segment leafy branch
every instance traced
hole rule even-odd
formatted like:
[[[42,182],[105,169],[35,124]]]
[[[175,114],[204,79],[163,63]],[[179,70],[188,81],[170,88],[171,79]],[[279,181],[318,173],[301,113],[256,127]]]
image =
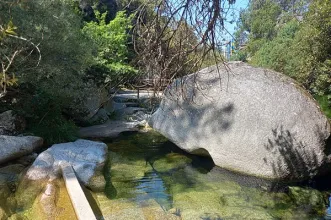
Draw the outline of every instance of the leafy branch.
[[[24,47],[22,47],[18,49],[9,48],[14,51],[11,54],[11,56],[3,55],[5,59],[1,60],[1,65],[2,71],[0,74],[0,86],[1,90],[0,94],[0,98],[3,98],[7,93],[7,87],[11,86],[16,85],[18,81],[14,74],[11,74],[11,78],[9,75],[9,69],[13,66],[15,58],[26,49],[28,49]],[[26,42],[31,45],[32,45],[33,49],[29,52],[27,56],[30,56],[35,49],[38,52],[39,56],[36,66],[38,66],[41,60],[41,52],[39,48],[39,44],[37,45],[35,44],[30,40],[18,35],[16,32],[17,27],[15,27],[11,20],[6,26],[2,25],[0,25],[0,42],[3,42],[5,38],[10,37],[8,38],[13,38],[13,39]]]

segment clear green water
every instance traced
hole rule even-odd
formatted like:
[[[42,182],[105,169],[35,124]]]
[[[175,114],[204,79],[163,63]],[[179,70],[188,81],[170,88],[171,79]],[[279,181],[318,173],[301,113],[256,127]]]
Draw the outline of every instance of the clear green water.
[[[105,192],[94,193],[102,215],[98,218],[111,219],[222,219],[322,219],[328,202],[328,193],[305,187],[280,187],[280,192],[277,184],[264,181],[260,179],[238,175],[215,167],[211,159],[188,155],[156,133],[125,135],[109,144],[109,159],[105,171],[106,185]]]

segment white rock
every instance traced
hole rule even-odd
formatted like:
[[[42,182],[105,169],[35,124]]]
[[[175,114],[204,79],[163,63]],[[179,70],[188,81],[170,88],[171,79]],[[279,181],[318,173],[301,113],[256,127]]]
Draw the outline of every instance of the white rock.
[[[31,153],[42,146],[43,144],[43,139],[39,137],[31,136],[24,136],[20,137],[14,136],[10,136],[0,135],[0,163],[3,163],[13,159],[15,159],[20,157]]]
[[[60,175],[60,167],[61,163],[69,163],[73,168],[78,178],[85,184],[87,184],[90,178],[93,176],[96,169],[97,168],[103,165],[106,159],[107,149],[107,145],[103,143],[99,142],[92,141],[80,139],[76,141],[67,143],[56,144],[40,154],[32,165],[27,172],[26,176],[31,180],[35,180],[47,178],[55,178]]]

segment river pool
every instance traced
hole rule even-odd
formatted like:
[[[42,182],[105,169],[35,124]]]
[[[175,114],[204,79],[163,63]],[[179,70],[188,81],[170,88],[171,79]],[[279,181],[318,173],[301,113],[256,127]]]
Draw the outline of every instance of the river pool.
[[[98,218],[103,219],[201,219],[209,220],[216,219],[322,219],[328,203],[328,188],[321,191],[311,188],[304,184],[299,187],[293,184],[277,183],[233,173],[216,167],[210,158],[194,156],[186,153],[157,133],[149,132],[147,133],[137,133],[125,134],[109,143],[109,157],[104,172],[107,184],[104,192],[94,192],[93,195],[98,205]]]

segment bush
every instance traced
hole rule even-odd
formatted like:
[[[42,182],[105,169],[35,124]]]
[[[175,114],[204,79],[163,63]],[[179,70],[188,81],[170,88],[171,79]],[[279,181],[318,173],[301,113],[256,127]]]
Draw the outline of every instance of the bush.
[[[71,116],[65,115],[66,107],[71,100],[65,97],[61,96],[53,96],[47,93],[48,92],[39,91],[35,93],[35,95],[26,97],[27,99],[23,106],[16,106],[16,110],[22,115],[24,115],[28,123],[27,132],[32,133],[38,136],[43,137],[47,145],[64,142],[71,141],[77,139],[77,134],[78,128],[70,117]]]

